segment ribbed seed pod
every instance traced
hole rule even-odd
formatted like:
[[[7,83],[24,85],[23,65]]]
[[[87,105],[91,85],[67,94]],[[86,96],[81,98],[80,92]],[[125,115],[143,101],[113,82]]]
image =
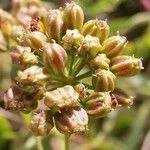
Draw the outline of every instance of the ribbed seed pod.
[[[94,82],[95,86],[95,90],[98,91],[107,91],[105,92],[109,91],[113,91],[115,87],[115,81],[116,77],[115,76],[111,71],[102,69],[98,69],[96,72],[96,76],[98,77],[93,77],[93,80],[95,80]],[[97,79],[94,79],[95,78]]]
[[[47,39],[45,35],[41,32],[37,31],[33,31],[35,32],[31,32],[27,34],[22,36],[21,39],[22,44],[23,42],[23,46],[24,44],[28,46],[29,46],[35,50],[39,53],[41,52],[44,46],[47,41]]]
[[[65,33],[65,27],[63,19],[62,12],[60,10],[56,9],[52,10],[50,10],[46,17],[44,22],[45,26],[45,31],[46,29],[49,38],[54,40],[59,43],[61,42],[61,39],[62,37]]]
[[[79,94],[75,91],[73,87],[69,85],[67,85],[61,88],[58,88],[55,90],[48,92],[45,93],[45,96],[44,101],[45,105],[49,107],[51,109],[55,111],[56,109],[56,111],[62,109],[60,108],[68,107],[72,107],[77,106],[78,102]]]
[[[47,79],[47,75],[45,73],[44,75],[43,68],[38,67],[40,66],[35,66],[35,65],[33,66],[28,68],[23,71],[18,71],[16,78],[17,82],[24,85],[28,84],[32,84],[36,83],[37,84],[41,84],[45,83],[46,79]]]
[[[35,136],[47,136],[53,127],[54,125],[52,118],[48,117],[48,115],[46,111],[40,111],[38,112],[33,115],[33,116],[29,125],[29,127]]]
[[[65,134],[69,134],[69,135],[74,133],[85,132],[88,128],[88,116],[86,112],[83,108],[78,108],[78,107],[76,108],[71,108],[67,110],[62,110],[61,113],[58,113],[54,116],[56,128],[62,133]]]
[[[73,46],[75,48],[79,48],[81,44],[84,40],[84,36],[80,34],[80,32],[76,29],[72,30],[67,30],[65,35],[64,35],[62,39],[63,43],[63,47],[67,50],[70,50]]]
[[[110,61],[106,56],[105,54],[98,54],[95,58],[90,61],[90,64],[93,68],[98,69],[107,69],[108,71],[109,67]]]
[[[111,64],[111,68],[110,68],[113,73],[118,76],[133,76],[139,73],[143,68],[141,59],[135,58],[134,56],[130,56],[122,55],[123,56],[118,56],[112,59]]]
[[[56,73],[58,72],[62,72],[64,69],[66,65],[68,56],[67,55],[66,51],[63,48],[63,47],[56,43],[50,43],[52,44],[47,44],[44,49],[43,60],[44,58],[44,65],[47,70],[50,69],[52,71]]]
[[[133,101],[134,97],[130,96],[122,90],[118,89],[117,89],[111,93],[115,96],[115,97],[118,102],[118,105],[121,107],[130,107],[133,103]]]
[[[103,44],[102,52],[106,54],[108,58],[109,57],[113,57],[121,53],[123,49],[126,45],[127,42],[126,37],[118,35],[114,36],[112,36],[105,40]]]
[[[63,17],[65,24],[68,29],[76,29],[81,30],[82,26],[83,26],[84,18],[84,14],[82,8],[80,6],[73,2],[69,3],[67,3],[63,11]]]
[[[111,98],[109,92],[97,92],[92,94],[87,98],[86,102],[86,106],[85,107],[86,111],[88,114],[90,116],[94,118],[100,118],[105,116],[112,110],[111,105],[112,105],[111,102]]]
[[[105,41],[109,35],[110,30],[109,26],[106,21],[102,20],[94,19],[96,20],[90,20],[84,24],[83,28],[82,29],[82,33],[84,36],[89,35],[94,36],[98,38],[99,38],[101,44],[102,42],[103,44],[104,39]]]
[[[88,52],[89,53],[91,57],[95,57],[98,53],[99,52],[102,50],[102,46],[101,45],[98,38],[88,35],[87,35],[84,40],[80,47],[79,47],[78,51],[80,55],[86,55],[84,54]]]

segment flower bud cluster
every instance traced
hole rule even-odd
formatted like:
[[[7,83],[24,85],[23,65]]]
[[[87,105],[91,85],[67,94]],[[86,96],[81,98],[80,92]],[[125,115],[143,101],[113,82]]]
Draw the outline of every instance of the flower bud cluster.
[[[40,136],[48,135],[51,129],[55,126],[62,134],[69,134],[81,132],[85,132],[88,128],[88,117],[95,118],[100,118],[105,116],[110,112],[119,107],[130,107],[133,102],[133,97],[128,96],[124,91],[116,89],[115,83],[118,76],[133,76],[139,73],[143,69],[141,59],[136,58],[133,56],[122,55],[122,51],[126,47],[127,39],[122,35],[109,36],[110,28],[107,22],[108,21],[95,19],[85,22],[82,8],[74,2],[68,3],[63,8],[52,10],[38,14],[34,12],[30,17],[35,15],[38,19],[32,18],[29,22],[31,26],[22,33],[20,35],[19,44],[11,51],[12,62],[17,65],[19,65],[19,69],[14,80],[15,84],[4,94],[5,105],[6,109],[27,112],[34,111],[29,127],[35,135]],[[13,6],[17,8],[15,14],[22,12],[21,3]],[[36,8],[42,6],[36,1],[32,1]],[[30,0],[28,4],[30,11]],[[23,20],[27,18],[23,15]]]

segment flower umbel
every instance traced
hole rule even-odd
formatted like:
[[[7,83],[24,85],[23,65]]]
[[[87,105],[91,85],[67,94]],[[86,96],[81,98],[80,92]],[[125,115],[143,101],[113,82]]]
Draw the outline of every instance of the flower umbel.
[[[13,84],[4,95],[5,108],[14,111],[21,111],[25,113],[34,112],[29,126],[35,136],[47,136],[54,125],[62,134],[68,134],[84,132],[88,129],[88,117],[95,118],[99,118],[104,117],[113,110],[123,106],[127,107],[131,106],[133,102],[133,98],[127,95],[124,91],[116,89],[115,82],[118,76],[133,76],[139,73],[143,68],[141,59],[121,54],[127,43],[127,39],[119,34],[109,37],[110,28],[108,24],[105,20],[90,20],[84,23],[84,14],[82,8],[74,2],[66,4],[64,8],[57,9],[47,12],[43,11],[39,12],[37,8],[41,8],[41,3],[29,3],[29,8],[32,9],[32,6],[36,7],[35,11],[32,10],[29,15],[26,10],[22,9],[21,4],[17,4],[18,8],[14,13],[16,15],[23,26],[24,30],[14,34],[12,34],[18,43],[13,49],[11,53],[12,63],[17,64],[19,69],[14,80]],[[1,39],[0,48],[5,50],[5,37],[10,36],[10,32],[4,32],[0,36]],[[19,16],[24,16],[28,21],[27,23]],[[17,31],[14,27],[12,31]]]

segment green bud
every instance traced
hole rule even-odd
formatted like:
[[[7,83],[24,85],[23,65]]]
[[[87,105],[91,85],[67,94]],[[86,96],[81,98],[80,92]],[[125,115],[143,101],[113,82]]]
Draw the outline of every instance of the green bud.
[[[109,67],[110,61],[106,56],[105,54],[98,54],[95,58],[90,61],[90,65],[96,69],[107,69],[108,71]]]
[[[130,107],[133,103],[133,101],[134,97],[130,96],[122,90],[118,89],[114,90],[116,91],[112,91],[114,92],[112,93],[115,97],[118,102],[118,105],[121,107]]]
[[[118,35],[114,36],[112,36],[105,40],[103,44],[102,52],[104,53],[109,57],[113,57],[121,53],[123,49],[126,45],[127,42],[126,37]]]
[[[82,26],[83,26],[84,18],[84,14],[82,8],[74,2],[70,3],[67,3],[63,11],[63,17],[65,24],[68,29],[76,29],[81,30]]]
[[[67,110],[62,110],[61,113],[58,113],[54,116],[56,128],[62,133],[65,134],[69,134],[69,135],[74,133],[85,132],[87,130],[88,122],[88,116],[86,112],[83,108],[72,108],[71,110],[71,108]]]
[[[55,110],[53,111],[57,110],[55,111],[62,109],[60,108],[68,107],[72,107],[77,105],[78,103],[79,94],[75,91],[73,87],[69,85],[67,85],[61,88],[58,88],[55,90],[47,92],[45,94],[44,102],[46,106],[50,107],[48,108]]]
[[[45,28],[50,39],[56,40],[56,42],[60,43],[61,41],[61,39],[65,32],[65,28],[63,20],[62,12],[60,10],[54,9],[56,10],[50,10],[45,19]]]
[[[109,34],[110,30],[109,26],[106,21],[102,20],[94,19],[96,20],[90,20],[84,24],[83,28],[82,29],[82,33],[84,36],[89,35],[97,37],[100,41],[100,43],[103,43],[104,40],[106,40]]]
[[[112,59],[111,64],[111,70],[115,75],[120,76],[133,76],[139,73],[143,67],[141,59],[135,58],[134,56],[130,56],[122,55],[123,56],[118,56]]]
[[[115,87],[115,81],[116,77],[115,76],[111,71],[102,69],[98,69],[96,72],[96,77],[94,77],[93,78],[94,81],[94,78],[96,78],[95,81],[95,90],[98,91],[107,91],[105,92],[109,91],[113,91]]]
[[[33,66],[31,67],[30,67],[26,69],[23,71],[18,71],[16,79],[19,84],[24,84],[22,85],[30,84],[34,84],[34,83],[38,84],[42,84],[46,81],[47,77],[48,76],[43,73],[43,68],[41,68],[37,66]]]
[[[86,111],[88,114],[90,116],[94,118],[100,118],[105,116],[112,110],[111,105],[111,98],[109,92],[97,92],[99,93],[94,93],[89,96],[86,101],[86,105],[85,107]]]
[[[48,44],[45,46],[43,58],[44,60],[44,64],[46,69],[51,69],[52,71],[56,73],[58,72],[62,72],[64,69],[66,65],[68,57],[66,52],[63,48],[63,47],[56,43],[50,43],[52,44]]]
[[[66,34],[62,39],[63,43],[63,47],[67,50],[71,49],[72,47],[79,48],[81,44],[84,40],[84,36],[80,34],[80,32],[76,29],[72,30],[68,30],[67,29]]]
[[[42,110],[34,114],[29,125],[29,127],[35,136],[47,136],[51,130],[54,126],[53,119],[49,117],[48,116],[47,112],[46,111],[42,111]]]
[[[99,52],[101,51],[102,47],[100,44],[99,39],[95,37],[88,35],[87,35],[84,40],[79,49],[80,50],[78,50],[80,55],[83,55],[88,52],[89,53],[91,57],[95,57],[98,53]]]

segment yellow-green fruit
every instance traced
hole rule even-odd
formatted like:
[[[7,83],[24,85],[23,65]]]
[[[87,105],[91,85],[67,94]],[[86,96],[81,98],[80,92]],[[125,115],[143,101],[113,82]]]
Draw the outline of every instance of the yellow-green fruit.
[[[114,36],[112,36],[105,40],[103,44],[102,52],[106,54],[108,58],[109,57],[110,58],[115,56],[121,53],[124,48],[125,47],[127,42],[126,37],[118,35]]]
[[[82,26],[83,26],[84,18],[84,14],[82,8],[80,6],[73,2],[69,3],[67,3],[63,11],[63,17],[65,24],[68,30],[69,29],[76,29],[81,30]]]
[[[98,54],[95,58],[90,61],[90,64],[93,68],[98,69],[104,69],[109,70],[109,67],[110,61],[106,56],[105,54]]]
[[[105,116],[112,110],[111,105],[111,98],[109,92],[96,92],[92,94],[87,98],[86,102],[86,106],[85,107],[86,111],[88,114],[90,116],[94,118],[100,118]]]
[[[130,56],[122,55],[123,56],[118,56],[112,59],[111,64],[111,68],[110,68],[113,73],[118,76],[133,76],[139,73],[143,67],[141,59],[135,58],[134,56]]]
[[[57,42],[60,43],[61,41],[62,36],[65,34],[65,27],[63,19],[62,12],[60,10],[56,9],[52,10],[51,9],[47,15],[46,15],[44,23],[45,25],[45,29],[47,33],[49,38],[52,39],[53,39]]]
[[[102,47],[100,43],[98,38],[96,37],[92,37],[94,36],[87,35],[79,48],[78,51],[80,55],[86,55],[84,54],[89,53],[92,58],[94,57],[101,51]]]
[[[104,39],[105,41],[109,35],[110,30],[109,26],[106,21],[102,20],[94,19],[96,20],[90,20],[84,24],[83,28],[82,29],[82,33],[84,36],[89,35],[94,36],[99,38],[101,44],[102,42],[103,44]]]
[[[98,69],[96,72],[96,77],[93,77],[93,80],[95,80],[94,82],[96,92],[97,91],[107,91],[105,92],[109,91],[113,91],[115,87],[115,81],[116,77],[115,76],[111,71],[102,69]],[[95,78],[97,79],[94,79]]]

